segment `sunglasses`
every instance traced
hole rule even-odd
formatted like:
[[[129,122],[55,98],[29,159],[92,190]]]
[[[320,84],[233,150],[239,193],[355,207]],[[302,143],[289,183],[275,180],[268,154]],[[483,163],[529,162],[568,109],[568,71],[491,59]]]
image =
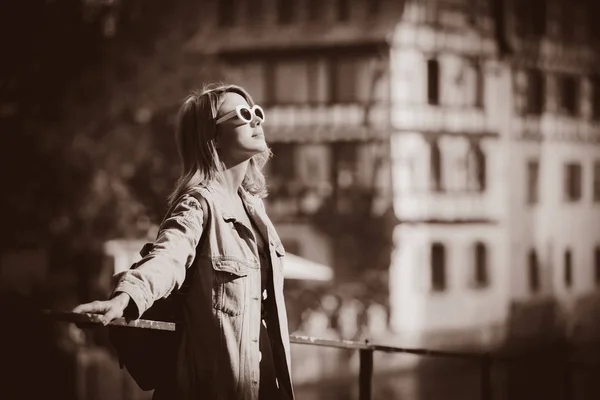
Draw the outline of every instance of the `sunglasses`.
[[[264,111],[260,106],[256,105],[252,107],[247,106],[243,105],[238,105],[234,110],[226,114],[219,118],[216,122],[217,125],[237,116],[240,120],[246,123],[250,123],[254,118],[258,119],[261,123],[265,123],[265,115]]]

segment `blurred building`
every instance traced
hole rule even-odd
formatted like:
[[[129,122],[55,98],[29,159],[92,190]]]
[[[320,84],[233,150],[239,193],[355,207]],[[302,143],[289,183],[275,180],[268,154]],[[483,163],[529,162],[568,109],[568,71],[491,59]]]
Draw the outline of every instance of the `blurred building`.
[[[546,329],[527,313],[516,330],[510,327],[514,313],[539,304],[554,304],[558,315],[572,315],[577,300],[593,293],[600,284],[600,91],[598,48],[600,29],[593,19],[599,8],[592,0],[575,5],[565,0],[422,0],[250,1],[221,0],[207,2],[205,19],[185,51],[215,59],[229,82],[242,84],[266,110],[268,139],[275,155],[267,170],[272,191],[267,204],[288,251],[334,268],[338,282],[360,279],[372,265],[347,266],[357,259],[351,248],[371,250],[366,241],[339,244],[343,236],[327,230],[327,219],[336,224],[361,212],[367,222],[392,211],[396,219],[389,240],[389,289],[390,329],[411,343],[422,345],[496,344],[510,334],[535,336]]]

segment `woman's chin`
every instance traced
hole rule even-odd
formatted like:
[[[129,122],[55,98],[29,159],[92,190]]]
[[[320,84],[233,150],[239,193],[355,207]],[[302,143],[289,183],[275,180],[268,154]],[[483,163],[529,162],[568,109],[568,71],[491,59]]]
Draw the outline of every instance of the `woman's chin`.
[[[263,152],[267,150],[268,148],[266,141],[265,142],[264,137],[260,137],[262,138],[256,140],[260,142],[258,142],[256,147],[258,152]]]

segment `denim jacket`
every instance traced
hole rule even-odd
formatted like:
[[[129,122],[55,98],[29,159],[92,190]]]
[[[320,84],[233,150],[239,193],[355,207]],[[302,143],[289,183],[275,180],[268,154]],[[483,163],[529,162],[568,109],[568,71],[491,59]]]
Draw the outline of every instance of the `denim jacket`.
[[[184,324],[182,329],[172,385],[156,389],[154,398],[183,399],[216,399],[257,400],[259,383],[259,339],[261,312],[261,278],[257,244],[251,229],[236,218],[226,205],[225,197],[216,183],[195,189],[206,202],[203,207],[195,197],[189,194],[183,195],[162,223],[156,240],[150,251],[140,261],[137,268],[125,272],[119,279],[115,292],[126,292],[138,308],[138,318],[157,300],[182,291],[185,285],[185,293],[181,305]],[[241,197],[250,217],[268,243],[271,261],[275,304],[280,336],[275,338],[284,350],[287,366],[286,385],[291,393],[290,348],[288,326],[283,294],[283,262],[285,251],[273,225],[267,215],[262,200],[241,190]]]

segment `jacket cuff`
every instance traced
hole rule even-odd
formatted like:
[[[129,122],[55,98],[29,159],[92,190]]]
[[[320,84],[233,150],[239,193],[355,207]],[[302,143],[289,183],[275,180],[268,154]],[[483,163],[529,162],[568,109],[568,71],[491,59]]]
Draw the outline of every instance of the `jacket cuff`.
[[[143,314],[150,306],[149,302],[142,289],[138,286],[125,281],[121,281],[117,286],[114,292],[115,295],[121,292],[129,295],[131,299],[129,304],[125,311],[127,317],[134,319],[140,318]],[[133,308],[131,302],[133,302],[134,307]]]

